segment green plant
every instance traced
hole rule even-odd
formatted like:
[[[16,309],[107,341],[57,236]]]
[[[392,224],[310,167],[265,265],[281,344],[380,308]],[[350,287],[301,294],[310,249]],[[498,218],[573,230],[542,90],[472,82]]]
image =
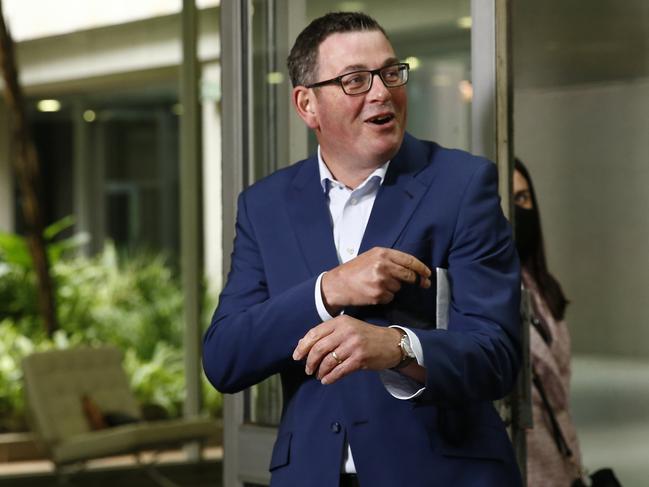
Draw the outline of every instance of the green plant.
[[[164,343],[177,348],[181,347],[183,298],[180,284],[161,256],[142,255],[129,259],[119,259],[113,245],[107,245],[103,252],[94,258],[78,258],[58,261],[52,268],[57,285],[58,315],[62,328],[71,333],[81,334],[89,341],[110,342],[124,349],[135,348],[142,359],[152,360],[157,344]]]
[[[20,334],[9,320],[0,321],[0,392],[0,431],[24,429],[25,421],[23,412],[24,408],[24,399],[22,391],[22,375],[20,364],[22,357],[34,351],[35,347],[33,342],[28,338]]]
[[[71,219],[50,226],[46,232],[52,275],[56,288],[57,312],[61,328],[50,340],[44,333],[36,302],[34,275],[26,243],[20,236],[0,232],[0,422],[0,429],[17,429],[24,423],[21,359],[29,353],[54,347],[64,348],[71,345],[112,343],[125,352],[124,364],[136,396],[142,405],[155,405],[164,409],[169,417],[181,414],[185,394],[182,340],[183,320],[183,295],[179,280],[163,256],[142,253],[132,257],[120,256],[113,245],[109,244],[95,257],[85,257],[72,252],[85,238],[79,237],[54,241],[55,236],[71,225]],[[221,396],[209,386],[204,388],[206,408],[213,414],[220,414]]]

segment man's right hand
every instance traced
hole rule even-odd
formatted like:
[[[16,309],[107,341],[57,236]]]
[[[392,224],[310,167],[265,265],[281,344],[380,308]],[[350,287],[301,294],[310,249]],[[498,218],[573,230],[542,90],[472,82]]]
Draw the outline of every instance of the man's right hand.
[[[357,306],[384,304],[391,302],[403,283],[415,283],[419,280],[419,285],[424,288],[430,287],[431,270],[424,264],[412,255],[393,249],[376,247],[325,273],[321,282],[321,289],[323,300],[328,312],[333,316],[339,313],[344,307],[352,305]]]

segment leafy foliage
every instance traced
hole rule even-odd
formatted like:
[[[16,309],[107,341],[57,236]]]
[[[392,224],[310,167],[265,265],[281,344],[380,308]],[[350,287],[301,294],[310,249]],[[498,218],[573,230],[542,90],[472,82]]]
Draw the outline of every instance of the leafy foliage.
[[[24,357],[32,353],[56,348],[61,349],[76,345],[80,343],[79,337],[70,339],[63,331],[57,331],[51,339],[46,338],[44,334],[36,341],[20,333],[13,321],[7,319],[0,322],[0,432],[6,430],[13,431],[25,429],[24,407],[25,409],[23,389],[21,362]]]
[[[182,340],[183,332],[183,296],[179,280],[162,255],[141,254],[128,258],[119,255],[113,245],[107,245],[101,253],[93,257],[84,257],[71,252],[86,240],[83,236],[54,241],[54,237],[71,225],[71,220],[63,220],[46,229],[52,276],[56,287],[57,312],[61,329],[50,339],[45,335],[38,309],[34,274],[26,242],[22,237],[0,232],[0,429],[21,429],[24,425],[24,404],[20,363],[23,357],[35,351],[85,344],[112,343],[125,352],[124,366],[130,378],[132,388],[141,405],[154,405],[165,410],[168,416],[180,415],[185,393]],[[221,405],[220,396],[204,382],[206,407],[213,414],[219,414]]]

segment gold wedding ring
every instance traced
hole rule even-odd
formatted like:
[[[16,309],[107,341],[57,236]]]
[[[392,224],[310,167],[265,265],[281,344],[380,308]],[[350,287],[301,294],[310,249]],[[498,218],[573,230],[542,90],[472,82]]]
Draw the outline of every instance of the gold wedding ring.
[[[332,351],[331,354],[334,359],[337,363],[339,366],[343,361],[338,356],[335,351]]]

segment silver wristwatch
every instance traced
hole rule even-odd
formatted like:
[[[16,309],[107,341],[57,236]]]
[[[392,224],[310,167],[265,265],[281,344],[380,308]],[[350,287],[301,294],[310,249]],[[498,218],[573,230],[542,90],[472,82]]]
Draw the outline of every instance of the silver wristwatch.
[[[415,354],[412,348],[408,334],[403,331],[401,338],[398,344],[401,352],[401,361],[392,369],[397,370],[405,367],[416,360]]]

